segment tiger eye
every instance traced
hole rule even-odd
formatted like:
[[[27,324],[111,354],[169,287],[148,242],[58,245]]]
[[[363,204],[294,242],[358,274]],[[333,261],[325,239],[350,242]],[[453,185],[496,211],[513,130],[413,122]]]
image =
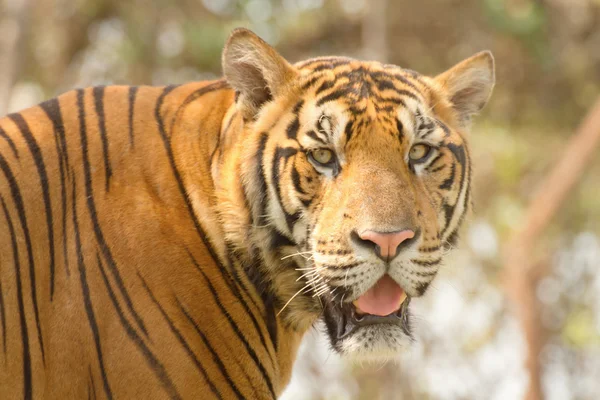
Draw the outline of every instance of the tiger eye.
[[[409,153],[409,157],[411,161],[417,161],[421,160],[426,157],[429,153],[431,149],[431,147],[425,144],[418,144],[414,146],[413,146],[410,151]]]
[[[311,154],[312,158],[317,162],[324,165],[328,164],[332,161],[334,156],[332,151],[328,149],[318,149],[311,152]]]

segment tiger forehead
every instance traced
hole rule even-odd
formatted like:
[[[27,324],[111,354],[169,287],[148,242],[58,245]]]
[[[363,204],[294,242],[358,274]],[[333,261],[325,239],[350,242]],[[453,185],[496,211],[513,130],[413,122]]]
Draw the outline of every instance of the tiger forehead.
[[[389,96],[394,94],[407,97],[419,101],[423,101],[430,90],[418,73],[392,65],[382,64],[378,62],[366,62],[343,58],[317,58],[296,64],[304,77],[302,88],[306,90],[312,88],[316,90],[315,94],[336,91],[330,95],[336,95],[354,101],[370,98],[376,102],[389,100]],[[388,97],[383,97],[384,92]]]

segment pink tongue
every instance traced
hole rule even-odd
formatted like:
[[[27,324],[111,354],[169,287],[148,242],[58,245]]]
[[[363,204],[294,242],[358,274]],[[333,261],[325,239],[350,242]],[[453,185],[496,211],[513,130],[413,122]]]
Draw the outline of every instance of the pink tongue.
[[[403,293],[403,289],[386,273],[375,285],[359,298],[355,303],[361,312],[379,316],[386,316],[398,310]]]

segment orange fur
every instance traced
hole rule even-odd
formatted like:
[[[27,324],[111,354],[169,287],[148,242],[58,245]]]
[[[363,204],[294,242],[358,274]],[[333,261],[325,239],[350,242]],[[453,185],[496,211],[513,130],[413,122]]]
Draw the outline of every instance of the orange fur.
[[[236,30],[225,48],[223,61],[226,80],[185,84],[177,87],[110,87],[75,90],[40,105],[0,119],[0,388],[0,398],[83,398],[90,395],[111,398],[233,398],[266,399],[278,396],[287,385],[300,339],[322,314],[323,302],[345,302],[368,281],[345,287],[349,294],[345,301],[330,290],[315,296],[302,276],[307,267],[333,285],[336,279],[326,277],[329,259],[345,262],[355,255],[349,239],[352,230],[374,227],[383,230],[410,225],[423,232],[417,247],[431,261],[454,235],[468,207],[469,166],[462,122],[482,107],[493,84],[493,64],[487,52],[437,78],[429,78],[394,67],[339,58],[314,59],[292,66],[250,31]],[[440,172],[428,174],[409,170],[406,156],[418,128],[405,125],[404,140],[399,140],[395,118],[416,118],[397,101],[392,110],[388,100],[404,90],[416,94],[408,101],[426,110],[426,122],[438,126],[431,137],[454,148],[454,152],[440,148]],[[335,177],[308,162],[309,154],[316,142],[309,137],[316,123],[324,132],[312,133],[337,137],[330,145],[340,159],[340,171]],[[410,296],[419,296],[429,283],[408,276],[402,286]],[[343,89],[343,95],[318,106],[318,99]],[[349,121],[354,132],[352,141],[343,135]],[[447,215],[449,206],[462,211]],[[290,299],[306,286],[307,292]]]

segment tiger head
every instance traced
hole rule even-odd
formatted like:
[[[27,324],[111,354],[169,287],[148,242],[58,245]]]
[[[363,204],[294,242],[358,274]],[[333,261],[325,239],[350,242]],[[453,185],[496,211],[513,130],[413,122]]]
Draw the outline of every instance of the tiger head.
[[[260,259],[255,265],[262,271],[277,300],[276,308],[285,323],[302,329],[322,317],[333,348],[343,355],[364,359],[388,357],[405,349],[412,342],[409,299],[423,295],[436,275],[470,205],[471,168],[466,138],[471,119],[487,102],[494,84],[494,61],[490,52],[479,53],[434,78],[392,65],[335,57],[317,58],[291,65],[255,34],[241,28],[233,33],[225,48],[223,58],[224,74],[237,96],[231,120],[238,118],[237,162],[240,200],[249,211],[246,219],[232,211],[224,220],[229,240]]]

